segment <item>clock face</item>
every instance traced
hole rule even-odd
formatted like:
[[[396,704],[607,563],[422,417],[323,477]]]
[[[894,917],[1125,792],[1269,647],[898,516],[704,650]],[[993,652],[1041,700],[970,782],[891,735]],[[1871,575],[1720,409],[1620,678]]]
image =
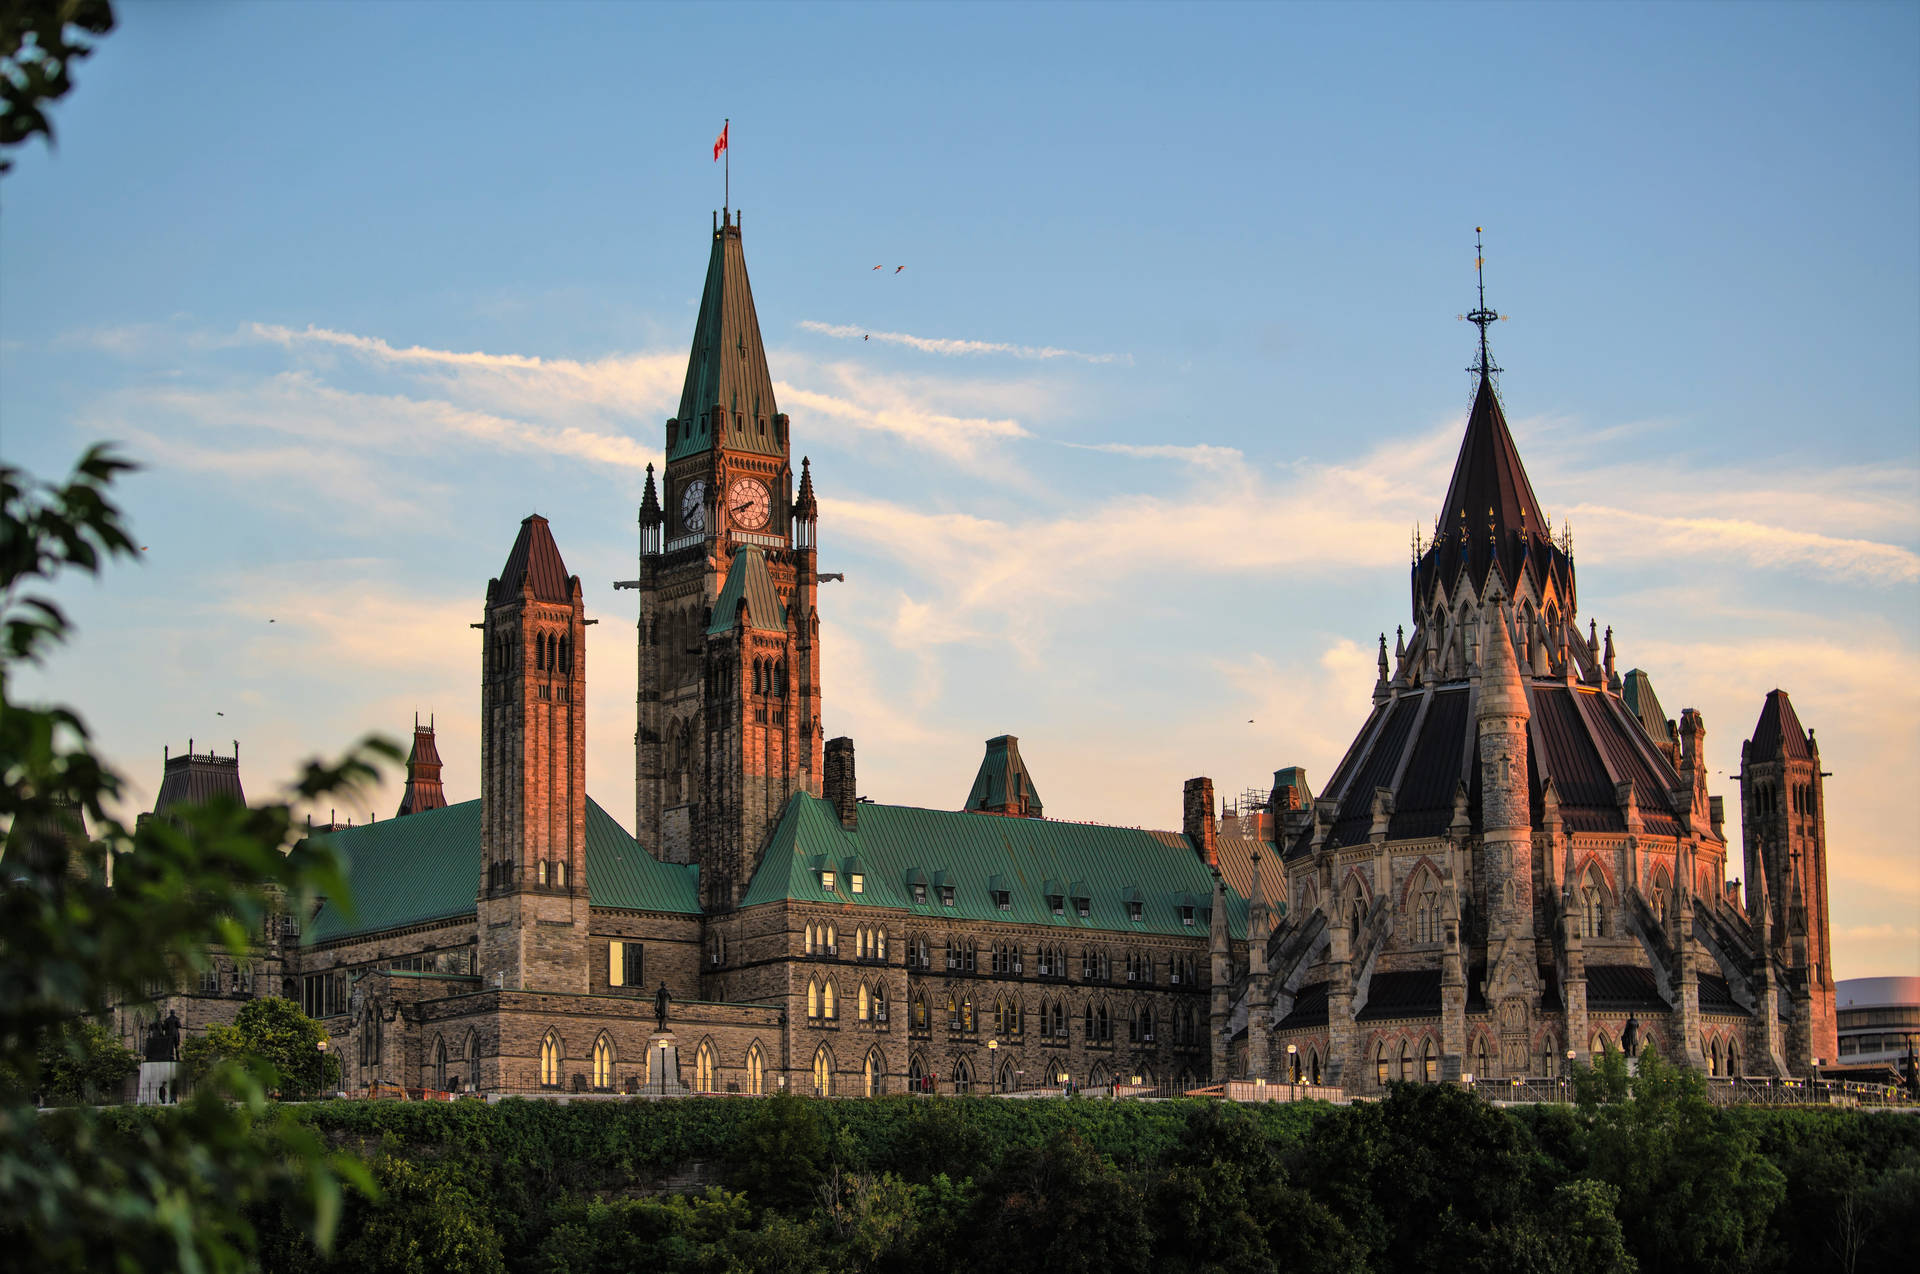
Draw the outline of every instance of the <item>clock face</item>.
[[[733,523],[745,529],[756,530],[766,526],[770,513],[770,494],[764,483],[752,478],[743,477],[733,480],[728,489],[727,502]]]
[[[705,485],[704,481],[696,480],[687,485],[683,490],[680,512],[682,530],[689,532],[698,532],[704,530],[704,507]]]

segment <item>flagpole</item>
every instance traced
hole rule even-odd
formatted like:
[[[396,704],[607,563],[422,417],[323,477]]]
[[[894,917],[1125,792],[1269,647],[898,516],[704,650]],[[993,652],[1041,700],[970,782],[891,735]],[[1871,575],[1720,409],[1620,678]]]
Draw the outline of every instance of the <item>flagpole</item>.
[[[723,209],[730,208],[730,118],[723,118],[723,136],[727,137],[729,143],[723,153],[726,157],[724,165]]]

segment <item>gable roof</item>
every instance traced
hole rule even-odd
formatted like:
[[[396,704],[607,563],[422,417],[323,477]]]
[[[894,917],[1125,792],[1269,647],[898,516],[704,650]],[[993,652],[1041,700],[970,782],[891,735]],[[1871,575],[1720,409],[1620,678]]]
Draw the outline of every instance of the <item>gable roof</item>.
[[[565,604],[571,601],[572,584],[546,519],[534,513],[523,520],[518,534],[495,586],[488,591],[490,600],[504,602],[518,596],[524,582],[530,582],[536,600]]]
[[[323,942],[475,914],[481,850],[481,801],[476,799],[391,820],[325,833],[322,837],[342,854],[356,910],[351,918],[332,900],[325,901],[303,932],[307,942]],[[589,797],[586,803],[587,878],[593,906],[698,915],[697,874],[692,867],[659,863]]]
[[[1183,834],[1138,829],[862,803],[856,830],[843,828],[829,802],[800,793],[786,805],[740,907],[786,900],[835,903],[848,908],[872,907],[961,920],[1051,925],[1068,938],[1075,930],[1205,937],[1214,877]],[[1245,897],[1227,890],[1228,928],[1234,938],[1245,937],[1247,909]],[[1047,901],[1048,890],[1089,900],[1089,916],[1082,918],[1070,901],[1057,916]],[[845,865],[857,859],[864,878],[862,893],[853,894]],[[914,903],[908,881],[916,875],[929,886],[926,903]],[[1129,891],[1136,891],[1143,916],[1135,922],[1128,915]],[[821,866],[837,872],[832,892],[821,887]],[[936,885],[952,886],[955,906],[943,906]],[[1009,908],[1001,911],[991,893],[1004,888]],[[1182,907],[1193,909],[1193,925],[1183,923]]]
[[[740,603],[746,601],[746,627],[764,631],[782,632],[786,627],[786,613],[767,569],[763,553],[757,545],[744,545],[736,551],[723,586],[715,602],[707,634],[725,634],[733,629]]]
[[[784,455],[784,441],[769,424],[778,411],[745,264],[738,214],[714,230],[709,264],[692,342],[677,420],[680,424],[669,449],[669,460],[711,449],[715,444],[772,455]],[[726,420],[716,438],[712,417],[715,407],[725,408]]]

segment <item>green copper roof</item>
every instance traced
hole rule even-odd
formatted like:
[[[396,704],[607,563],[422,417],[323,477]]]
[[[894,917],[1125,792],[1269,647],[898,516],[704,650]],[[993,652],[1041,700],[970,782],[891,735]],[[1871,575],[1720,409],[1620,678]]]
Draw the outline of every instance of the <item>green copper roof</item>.
[[[854,832],[842,827],[829,802],[799,794],[788,802],[741,906],[791,899],[904,910],[931,917],[1055,926],[1059,929],[1206,936],[1214,877],[1181,834],[1127,828],[862,803]],[[1245,937],[1247,908],[1243,897],[1228,889],[1228,926],[1233,937]],[[1065,897],[1064,915],[1055,915],[1047,899],[1050,886]],[[850,864],[858,860],[863,892],[851,893]],[[909,880],[926,883],[926,903],[914,903]],[[822,889],[820,866],[835,870],[834,891]],[[1131,921],[1127,901],[1133,895],[1142,903],[1142,919]],[[1072,898],[1082,894],[1089,898],[1089,916],[1081,918]],[[952,886],[954,906],[943,906],[940,886]],[[1194,925],[1183,924],[1180,907],[1194,907]],[[1009,908],[1000,910],[993,890],[1005,889]]]
[[[763,554],[757,546],[747,545],[736,551],[725,582],[715,603],[708,631],[708,635],[725,634],[733,629],[740,602],[746,602],[746,626],[757,630],[778,632],[786,629],[786,615],[767,569]]]
[[[735,449],[777,456],[785,455],[784,439],[774,418],[778,412],[744,259],[738,216],[713,232],[710,259],[678,413],[678,425],[668,460],[709,450],[719,443]],[[717,438],[712,419],[715,407],[725,408],[726,418]]]
[[[985,755],[965,803],[966,810],[1022,813],[1036,817],[1043,817],[1043,804],[1019,753],[1017,736],[1005,735],[987,740]]]
[[[343,854],[356,908],[351,920],[329,900],[304,930],[307,941],[319,942],[475,914],[480,860],[481,803],[478,799],[324,835]],[[639,847],[635,839],[589,798],[586,803],[587,875],[593,905],[698,915],[697,880],[694,868],[660,863]]]
[[[1657,743],[1666,743],[1671,741],[1664,713],[1651,685],[1650,679],[1644,671],[1636,668],[1627,672],[1622,688],[1622,699],[1632,715],[1637,718],[1651,740]]]

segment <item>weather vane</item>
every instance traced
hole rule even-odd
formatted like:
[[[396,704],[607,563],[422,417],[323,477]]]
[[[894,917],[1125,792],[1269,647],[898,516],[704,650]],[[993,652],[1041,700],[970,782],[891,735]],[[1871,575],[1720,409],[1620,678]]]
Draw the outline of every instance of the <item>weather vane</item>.
[[[1499,374],[1502,369],[1492,363],[1486,329],[1494,322],[1506,320],[1507,316],[1498,314],[1487,307],[1485,299],[1484,278],[1484,257],[1481,236],[1483,228],[1476,226],[1476,274],[1478,293],[1478,307],[1470,313],[1456,317],[1473,323],[1479,328],[1479,357],[1477,363],[1466,370],[1482,375],[1490,376]]]

